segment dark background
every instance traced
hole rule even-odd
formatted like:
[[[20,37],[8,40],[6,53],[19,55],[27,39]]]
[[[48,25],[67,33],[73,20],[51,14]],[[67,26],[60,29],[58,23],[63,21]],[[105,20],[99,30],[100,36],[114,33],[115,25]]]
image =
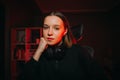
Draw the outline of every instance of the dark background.
[[[5,20],[5,8],[3,4],[0,4],[0,38],[1,36],[0,43],[0,80],[4,80],[4,58],[5,60],[4,55],[4,34]]]
[[[119,43],[119,39],[120,30],[119,32],[120,22],[120,0],[100,0],[102,1],[106,1],[102,3],[97,2],[94,0],[91,1],[90,5],[88,5],[89,1],[88,3],[83,3],[87,0],[83,0],[83,2],[80,6],[76,5],[78,2],[80,0],[74,0],[77,1],[77,2],[69,1],[68,4],[62,5],[53,5],[54,1],[54,0],[49,1],[45,0],[41,2],[39,1],[41,0],[6,0],[4,1],[2,0],[2,3],[0,3],[0,38],[1,36],[0,43],[1,54],[0,57],[0,64],[1,68],[0,73],[0,80],[10,80],[11,73],[10,68],[10,62],[11,58],[10,51],[10,40],[11,38],[10,33],[10,29],[14,27],[29,27],[40,26],[41,22],[41,17],[44,13],[45,14],[51,10],[58,10],[64,13],[67,17],[69,21],[71,26],[75,26],[81,24],[83,24],[84,28],[83,35],[83,39],[77,44],[86,45],[93,47],[95,51],[94,57],[101,65],[104,68],[107,75],[110,80],[111,80],[113,76],[113,80],[119,79],[119,75],[120,69],[119,70],[120,64]],[[114,6],[112,3],[110,4],[110,1],[117,2],[115,4]],[[41,3],[44,2],[46,3]],[[52,4],[49,3],[51,2]],[[65,3],[67,2],[62,2]]]

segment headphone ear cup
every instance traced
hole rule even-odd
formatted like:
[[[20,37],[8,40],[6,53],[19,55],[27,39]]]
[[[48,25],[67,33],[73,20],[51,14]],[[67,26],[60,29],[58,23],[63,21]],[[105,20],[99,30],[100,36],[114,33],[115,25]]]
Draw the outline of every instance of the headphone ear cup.
[[[61,48],[56,48],[55,50],[55,54],[53,55],[57,58],[58,57],[60,57],[61,53],[62,55]]]
[[[50,46],[45,50],[44,54],[46,58],[50,60],[50,59],[54,60],[52,59],[61,60],[65,54],[65,48],[63,46],[55,47],[50,47]]]
[[[59,47],[58,46],[55,50],[55,52],[54,57],[59,60],[62,59],[65,54],[65,50],[63,48]]]
[[[53,49],[50,47],[48,47],[46,51],[46,55],[49,57],[52,57],[54,53]]]
[[[60,48],[56,48],[55,51],[55,53],[61,53],[62,49]]]

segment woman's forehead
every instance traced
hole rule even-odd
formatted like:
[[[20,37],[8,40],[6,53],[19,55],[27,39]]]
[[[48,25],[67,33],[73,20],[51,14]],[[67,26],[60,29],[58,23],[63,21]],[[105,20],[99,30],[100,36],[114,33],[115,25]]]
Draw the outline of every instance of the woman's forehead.
[[[63,24],[63,23],[62,19],[56,16],[47,16],[44,21],[44,24],[52,24],[59,25]]]

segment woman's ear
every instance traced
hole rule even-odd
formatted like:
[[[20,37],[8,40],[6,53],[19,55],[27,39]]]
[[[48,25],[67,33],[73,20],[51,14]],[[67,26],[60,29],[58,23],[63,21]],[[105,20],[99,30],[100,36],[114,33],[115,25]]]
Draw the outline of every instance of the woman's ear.
[[[66,35],[68,31],[68,29],[65,29],[64,35]]]

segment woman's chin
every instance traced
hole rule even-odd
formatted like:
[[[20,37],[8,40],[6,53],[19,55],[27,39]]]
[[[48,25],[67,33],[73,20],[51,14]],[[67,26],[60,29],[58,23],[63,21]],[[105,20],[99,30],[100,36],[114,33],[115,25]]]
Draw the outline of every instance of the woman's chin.
[[[54,46],[56,44],[54,43],[48,42],[49,47],[50,46]]]
[[[49,46],[53,46],[61,44],[59,41],[59,43],[55,43],[49,42],[47,43]]]

